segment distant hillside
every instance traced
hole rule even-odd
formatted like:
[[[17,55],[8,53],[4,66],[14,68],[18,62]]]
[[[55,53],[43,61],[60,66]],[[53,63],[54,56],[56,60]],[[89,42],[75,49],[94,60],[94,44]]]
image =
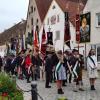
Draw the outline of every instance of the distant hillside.
[[[10,42],[10,40],[12,37],[16,37],[17,36],[25,33],[26,25],[26,20],[24,20],[16,24],[10,28],[6,30],[0,34],[0,45],[4,45],[6,42]]]

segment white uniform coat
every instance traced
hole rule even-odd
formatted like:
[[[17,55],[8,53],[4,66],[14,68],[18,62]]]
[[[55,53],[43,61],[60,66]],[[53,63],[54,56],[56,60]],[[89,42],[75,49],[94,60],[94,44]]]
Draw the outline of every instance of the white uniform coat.
[[[89,76],[89,78],[97,78],[98,77],[98,72],[97,72],[97,59],[96,56],[94,55],[91,56],[92,59],[93,59],[93,61],[89,57],[87,58],[87,70],[88,70],[88,76]],[[93,62],[94,61],[94,63]],[[94,63],[96,63],[94,64]]]

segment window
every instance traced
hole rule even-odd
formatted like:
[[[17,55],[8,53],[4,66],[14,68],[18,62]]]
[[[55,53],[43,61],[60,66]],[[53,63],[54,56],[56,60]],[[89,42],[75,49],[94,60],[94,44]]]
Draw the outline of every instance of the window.
[[[97,50],[96,49],[96,45],[91,45],[91,49]]]
[[[31,25],[33,25],[33,18],[31,18]]]
[[[29,13],[29,18],[30,16],[30,11]]]
[[[97,46],[97,61],[100,62],[100,46]]]
[[[38,23],[38,18],[36,21],[37,25]]]
[[[36,9],[34,6],[34,11],[35,13]]]
[[[96,13],[96,20],[97,24],[96,22],[97,28],[99,26],[100,28],[100,13]]]
[[[60,40],[60,31],[56,31],[56,39],[54,40]]]
[[[49,17],[47,20],[47,25],[49,25]]]
[[[97,62],[100,62],[100,44],[96,45],[91,45],[91,49],[94,49],[97,57]]]
[[[55,9],[56,8],[54,4],[52,8],[53,9]]]
[[[29,28],[29,25],[27,25],[27,28]]]
[[[36,25],[36,30],[38,34],[39,32],[39,27],[40,26]]]
[[[56,24],[56,15],[53,15],[51,18],[51,22],[52,26],[54,24]]]
[[[57,22],[61,21],[59,19],[59,15],[57,15]]]
[[[33,13],[33,6],[31,6],[31,13]]]

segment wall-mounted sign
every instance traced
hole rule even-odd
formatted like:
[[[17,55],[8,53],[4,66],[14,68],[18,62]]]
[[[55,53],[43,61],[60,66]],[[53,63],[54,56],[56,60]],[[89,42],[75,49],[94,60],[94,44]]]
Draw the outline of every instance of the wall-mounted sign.
[[[56,15],[55,15],[51,17],[51,24],[56,24]]]
[[[88,13],[80,15],[80,43],[89,42],[90,42],[90,35],[91,23],[90,24],[91,20],[91,16],[90,13]]]

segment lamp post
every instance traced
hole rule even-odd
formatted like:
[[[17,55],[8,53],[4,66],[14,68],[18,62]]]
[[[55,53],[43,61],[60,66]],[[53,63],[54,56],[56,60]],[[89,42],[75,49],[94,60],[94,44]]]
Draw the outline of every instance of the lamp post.
[[[49,33],[51,31],[51,27],[49,25],[48,31],[49,29]]]

